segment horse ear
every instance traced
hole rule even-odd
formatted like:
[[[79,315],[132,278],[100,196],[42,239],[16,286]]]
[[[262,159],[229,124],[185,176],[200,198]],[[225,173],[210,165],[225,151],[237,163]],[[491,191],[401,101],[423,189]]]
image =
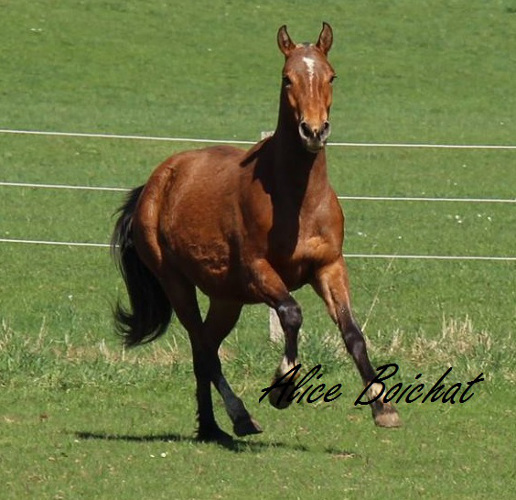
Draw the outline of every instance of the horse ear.
[[[282,25],[279,29],[277,36],[277,40],[279,48],[285,57],[289,57],[292,51],[295,47],[295,45],[288,34],[286,25]]]
[[[331,26],[327,23],[323,21],[323,27],[319,36],[316,46],[326,55],[331,48],[333,41],[333,32]]]

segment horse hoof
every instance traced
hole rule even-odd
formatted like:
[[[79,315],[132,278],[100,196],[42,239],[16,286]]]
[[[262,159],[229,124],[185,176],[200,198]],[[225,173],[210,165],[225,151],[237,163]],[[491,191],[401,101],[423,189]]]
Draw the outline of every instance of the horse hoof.
[[[260,425],[251,417],[240,419],[234,423],[233,429],[235,434],[240,437],[254,434],[258,434],[262,432]]]
[[[390,407],[386,407],[380,412],[374,415],[375,424],[380,427],[390,428],[394,428],[402,426],[401,420],[397,412],[394,408]]]
[[[225,443],[233,441],[233,437],[221,429],[217,427],[217,428],[199,430],[197,434],[197,440],[203,442],[214,442]]]
[[[282,389],[273,389],[268,396],[270,404],[274,407],[278,409],[284,409],[290,406],[291,402],[288,398],[292,392],[285,391]]]

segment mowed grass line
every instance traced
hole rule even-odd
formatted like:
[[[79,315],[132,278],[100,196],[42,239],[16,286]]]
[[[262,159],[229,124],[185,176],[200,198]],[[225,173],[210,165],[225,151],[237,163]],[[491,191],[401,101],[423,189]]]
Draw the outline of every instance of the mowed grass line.
[[[320,302],[309,289],[295,293],[304,308],[305,321],[300,343],[301,361],[307,366],[322,363],[325,383],[343,383],[343,397],[333,404],[296,405],[283,413],[257,401],[281,355],[281,347],[268,343],[266,307],[249,307],[222,350],[226,374],[266,432],[238,443],[231,449],[194,442],[194,389],[188,340],[176,320],[165,338],[150,347],[124,353],[113,331],[110,306],[125,292],[107,250],[0,244],[0,442],[4,451],[0,458],[1,498],[379,498],[510,498],[516,482],[512,465],[514,428],[514,329],[516,325],[514,263],[349,260],[355,313],[367,333],[374,364],[397,362],[401,368],[394,381],[411,383],[418,372],[425,381],[436,380],[450,364],[454,368],[449,382],[466,382],[482,371],[486,378],[471,401],[459,406],[400,404],[404,428],[391,432],[373,427],[369,411],[352,406],[361,389],[358,376]],[[0,126],[8,128],[250,139],[275,126],[281,62],[274,40],[278,26],[286,22],[295,40],[314,39],[324,19],[332,24],[337,38],[330,58],[338,73],[332,113],[333,141],[420,142],[511,144],[515,136],[513,79],[510,69],[515,56],[509,43],[516,19],[511,1],[474,2],[325,2],[321,9],[299,2],[217,2],[175,5],[158,2],[96,2],[0,2],[3,23],[0,90]],[[332,182],[339,194],[514,198],[515,153],[498,151],[332,149],[328,152]],[[346,253],[430,253],[514,255],[514,206],[500,205],[343,202],[347,217]],[[0,136],[0,179],[13,181],[134,187],[142,183],[161,160],[189,145],[133,141],[8,136]],[[1,236],[107,242],[121,194],[0,188]],[[219,398],[215,396],[217,415],[226,431],[231,428]]]
[[[60,362],[47,352],[51,339],[43,337],[38,347],[48,365],[46,373],[57,375],[55,381],[35,379],[33,383],[2,393],[2,421],[0,440],[5,451],[1,461],[5,488],[3,498],[108,497],[185,498],[237,497],[246,494],[252,498],[291,498],[320,496],[330,498],[335,496],[375,498],[382,494],[392,498],[423,495],[433,498],[487,498],[494,494],[505,497],[512,472],[506,467],[507,447],[513,432],[514,411],[510,406],[500,409],[499,402],[510,395],[508,386],[498,384],[487,391],[480,387],[474,400],[458,407],[399,405],[406,427],[396,431],[374,428],[368,410],[353,408],[353,397],[360,389],[353,371],[333,368],[324,378],[329,383],[342,382],[345,396],[337,404],[296,405],[283,413],[256,401],[259,390],[264,384],[260,365],[234,381],[237,392],[245,398],[253,414],[266,424],[265,434],[245,441],[237,441],[230,449],[195,442],[192,434],[193,398],[193,379],[183,361],[170,361],[179,354],[174,347],[152,347],[148,353],[131,354],[123,363],[116,353],[105,350],[94,356],[95,348],[81,354],[68,345]],[[224,426],[230,427],[221,404],[217,399],[216,410]],[[64,376],[55,373],[56,367],[66,368],[67,364],[77,364]],[[452,364],[459,365],[464,361],[455,357]]]

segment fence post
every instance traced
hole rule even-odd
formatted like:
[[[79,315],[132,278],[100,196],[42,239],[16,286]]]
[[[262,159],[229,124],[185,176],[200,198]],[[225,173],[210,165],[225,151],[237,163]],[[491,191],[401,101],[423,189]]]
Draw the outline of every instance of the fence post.
[[[283,331],[279,319],[275,310],[269,307],[269,339],[274,342],[278,342],[282,341],[283,337]],[[274,131],[261,131],[261,140],[262,140],[273,135]]]

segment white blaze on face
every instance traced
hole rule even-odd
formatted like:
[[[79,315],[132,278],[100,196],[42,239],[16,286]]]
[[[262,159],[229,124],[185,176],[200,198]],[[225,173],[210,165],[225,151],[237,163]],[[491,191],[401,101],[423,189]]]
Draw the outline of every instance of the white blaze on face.
[[[313,94],[313,82],[315,71],[314,73],[315,61],[313,58],[303,57],[303,60],[307,67],[309,78],[310,95],[311,94]]]

